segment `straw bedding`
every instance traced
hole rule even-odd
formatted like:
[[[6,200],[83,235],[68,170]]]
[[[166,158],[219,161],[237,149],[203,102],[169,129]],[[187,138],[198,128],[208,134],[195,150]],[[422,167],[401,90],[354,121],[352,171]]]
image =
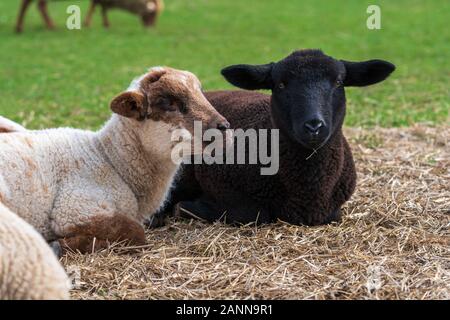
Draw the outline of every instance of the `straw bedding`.
[[[280,222],[274,225],[258,227],[253,226],[233,227],[218,224],[210,225],[195,221],[171,219],[165,227],[147,232],[148,245],[139,248],[127,247],[122,244],[112,244],[108,250],[88,255],[69,253],[61,259],[63,263],[76,280],[72,295],[73,299],[232,299],[236,298],[251,299],[450,299],[450,126],[434,128],[416,126],[411,128],[391,129],[348,129],[346,133],[352,146],[358,171],[357,191],[345,207],[342,221],[328,226],[315,227],[293,226]]]

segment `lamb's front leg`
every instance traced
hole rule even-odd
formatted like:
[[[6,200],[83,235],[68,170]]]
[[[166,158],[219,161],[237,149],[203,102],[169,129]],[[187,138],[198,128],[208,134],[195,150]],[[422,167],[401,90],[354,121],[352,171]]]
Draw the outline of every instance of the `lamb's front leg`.
[[[176,211],[176,215],[188,218],[195,218],[205,220],[209,222],[224,221],[225,223],[239,225],[243,224],[254,223],[258,225],[272,222],[273,220],[270,215],[270,213],[266,208],[256,205],[251,199],[243,199],[239,201],[229,201],[224,205],[204,195],[194,201],[183,201],[178,204]]]
[[[97,186],[84,183],[82,189],[64,188],[56,200],[52,215],[52,228],[55,234],[58,238],[58,242],[63,252],[70,250],[86,253],[105,248],[112,242],[124,241],[134,245],[140,245],[145,244],[145,234],[143,224],[136,220],[134,214],[138,207],[134,205],[127,199],[123,199],[118,195],[111,194],[111,191],[106,191]],[[128,202],[128,209],[123,208],[119,208],[114,204]]]
[[[82,253],[88,253],[100,250],[108,247],[110,243],[124,241],[132,245],[142,245],[146,243],[144,228],[140,223],[125,215],[120,214],[116,214],[111,216],[107,215],[96,215],[91,217],[85,224],[76,226],[69,227],[65,236],[58,241],[63,253],[68,250],[73,251],[78,251]]]

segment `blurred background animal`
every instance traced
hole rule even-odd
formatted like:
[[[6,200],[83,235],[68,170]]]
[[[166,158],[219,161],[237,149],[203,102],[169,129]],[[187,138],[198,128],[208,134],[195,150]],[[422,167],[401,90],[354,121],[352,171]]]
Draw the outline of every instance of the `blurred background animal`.
[[[107,10],[113,8],[122,9],[137,15],[141,17],[143,25],[147,27],[155,26],[158,16],[163,9],[163,0],[92,0],[88,14],[85,21],[85,26],[89,26],[91,22],[92,16],[94,12],[97,5],[101,5],[103,22],[104,27],[109,27],[109,21],[107,15]]]
[[[85,26],[90,26],[95,9],[97,5],[101,5],[103,24],[106,28],[110,26],[107,14],[107,10],[114,8],[125,10],[140,17],[144,26],[146,27],[150,27],[155,25],[158,17],[164,7],[163,0],[92,0],[85,21]],[[28,8],[34,0],[22,0],[16,25],[16,32],[20,33],[23,31],[24,19]],[[47,4],[48,0],[37,0],[38,9],[48,29],[54,29],[54,24],[48,13]]]

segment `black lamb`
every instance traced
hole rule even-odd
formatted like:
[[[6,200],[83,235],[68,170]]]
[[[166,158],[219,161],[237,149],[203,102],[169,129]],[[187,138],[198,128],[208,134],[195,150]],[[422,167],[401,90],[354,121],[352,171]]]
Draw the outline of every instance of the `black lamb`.
[[[340,208],[351,196],[355,188],[356,173],[351,150],[341,130],[346,112],[345,86],[366,86],[383,81],[394,71],[395,66],[387,61],[375,60],[360,62],[351,62],[335,59],[318,50],[301,50],[294,52],[280,62],[263,65],[233,65],[222,70],[223,76],[233,85],[247,90],[268,89],[272,91],[271,95],[248,91],[223,91],[206,93],[206,97],[231,124],[231,128],[254,129],[280,129],[279,150],[279,172],[274,175],[261,175],[260,169],[263,165],[236,165],[219,164],[185,165],[179,180],[172,193],[172,204],[179,203],[179,212],[188,212],[207,221],[222,219],[228,223],[270,223],[278,219],[294,224],[318,225],[340,220]]]

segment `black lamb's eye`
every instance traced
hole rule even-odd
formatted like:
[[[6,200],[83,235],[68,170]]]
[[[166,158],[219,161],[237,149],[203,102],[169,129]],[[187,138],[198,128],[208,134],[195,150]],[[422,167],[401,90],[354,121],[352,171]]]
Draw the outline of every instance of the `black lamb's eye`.
[[[335,86],[337,87],[341,87],[343,84],[343,83],[342,79],[337,79],[335,82]]]
[[[285,88],[285,85],[282,81],[281,83],[279,83],[278,87],[281,91],[282,90]]]

